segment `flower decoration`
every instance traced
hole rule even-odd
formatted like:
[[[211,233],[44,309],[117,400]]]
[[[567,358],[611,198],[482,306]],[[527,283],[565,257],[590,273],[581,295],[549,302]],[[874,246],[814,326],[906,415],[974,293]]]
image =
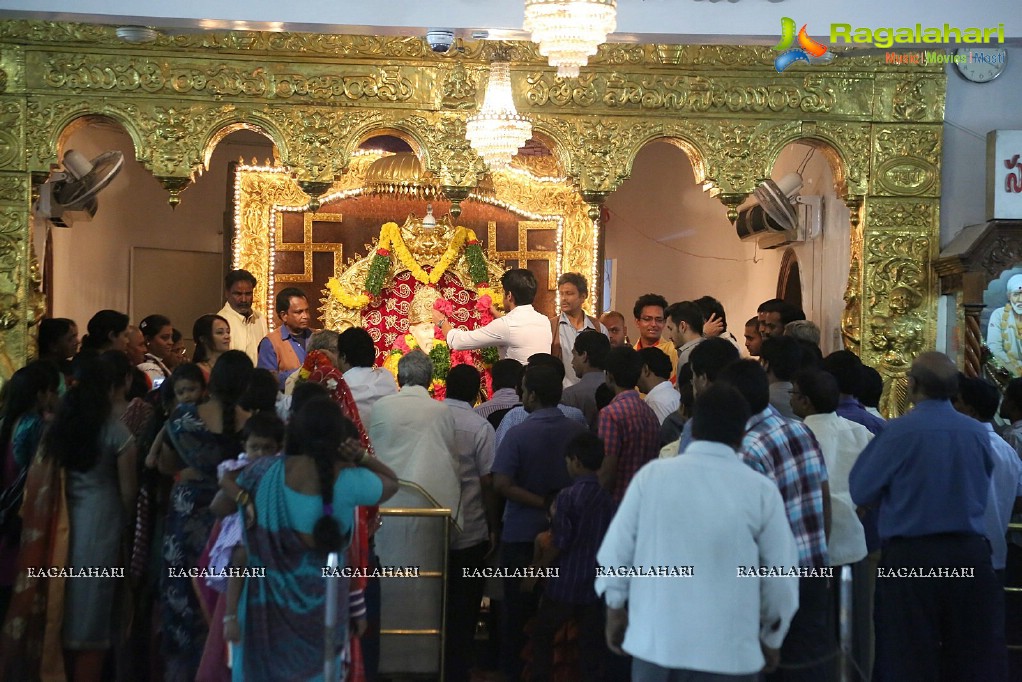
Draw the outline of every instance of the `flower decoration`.
[[[320,350],[313,350],[307,354],[302,366],[299,371],[299,379],[303,381],[308,380],[313,373],[318,371],[322,375],[326,374],[335,367],[328,356]],[[335,386],[329,388],[333,389],[336,385],[335,381]]]
[[[450,318],[453,314],[454,310],[453,304],[448,300],[441,297],[435,301],[433,308],[441,313],[446,317]]]
[[[368,305],[371,299],[368,292],[352,296],[346,293],[336,278],[332,277],[327,281],[327,287],[331,295],[344,306],[349,309],[358,310],[363,308]]]
[[[503,297],[497,295],[495,291],[485,281],[476,285],[476,291],[479,299],[488,298],[487,311],[492,304],[498,305],[498,307],[503,305]]]
[[[367,274],[365,284],[365,290],[377,296],[382,289],[388,272],[391,266],[390,253],[386,248],[378,248],[374,256]]]
[[[480,324],[484,326],[494,319],[491,309],[492,303],[492,299],[490,295],[480,295],[477,299],[476,308],[480,315]]]
[[[473,281],[482,283],[486,281],[488,277],[487,267],[486,263],[479,240],[474,238],[476,237],[473,232],[470,239],[466,242],[465,255],[468,266],[469,273]]]

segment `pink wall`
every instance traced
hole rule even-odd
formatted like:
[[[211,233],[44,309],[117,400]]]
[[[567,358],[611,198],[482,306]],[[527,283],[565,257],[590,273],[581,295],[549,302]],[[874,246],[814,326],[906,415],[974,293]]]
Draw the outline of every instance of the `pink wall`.
[[[222,253],[224,212],[227,204],[227,164],[243,156],[248,162],[255,156],[261,162],[272,155],[272,145],[251,133],[236,133],[223,140],[212,155],[211,168],[181,194],[181,203],[173,211],[168,203],[168,194],[148,171],[135,161],[131,140],[121,128],[112,124],[99,124],[83,128],[72,136],[64,149],[75,149],[90,157],[111,149],[121,150],[125,156],[124,168],[98,198],[99,210],[91,222],[79,223],[70,229],[53,229],[53,315],[76,320],[82,333],[86,322],[97,310],[108,308],[129,312],[131,252],[134,247],[142,247]],[[193,318],[172,321],[188,336]],[[167,297],[174,297],[174,281],[167,281]]]

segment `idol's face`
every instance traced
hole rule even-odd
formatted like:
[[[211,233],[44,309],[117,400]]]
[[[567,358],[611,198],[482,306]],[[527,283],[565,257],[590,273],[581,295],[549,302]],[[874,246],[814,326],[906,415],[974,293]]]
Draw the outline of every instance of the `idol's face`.
[[[1020,289],[1009,293],[1009,301],[1015,314],[1022,316],[1022,289]]]

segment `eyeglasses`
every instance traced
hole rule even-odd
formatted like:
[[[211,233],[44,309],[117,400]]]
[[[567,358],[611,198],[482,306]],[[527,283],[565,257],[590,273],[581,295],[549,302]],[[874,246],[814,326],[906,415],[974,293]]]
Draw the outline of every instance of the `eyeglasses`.
[[[655,322],[658,324],[662,324],[666,321],[664,317],[657,317],[643,316],[639,318],[639,320],[646,323]]]

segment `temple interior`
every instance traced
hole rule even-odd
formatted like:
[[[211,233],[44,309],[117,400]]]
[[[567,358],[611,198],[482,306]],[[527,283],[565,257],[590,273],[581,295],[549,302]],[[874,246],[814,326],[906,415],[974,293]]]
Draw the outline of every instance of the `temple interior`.
[[[622,313],[629,344],[642,351],[639,297],[655,292],[671,303],[716,297],[742,357],[745,323],[773,298],[817,327],[819,355],[848,351],[878,374],[877,420],[909,413],[919,381],[912,364],[925,351],[944,352],[966,379],[985,378],[997,388],[998,405],[1022,373],[1022,17],[1016,0],[823,3],[806,0],[586,0],[585,4],[617,8],[617,26],[576,74],[558,68],[522,25],[523,0],[287,4],[263,0],[135,5],[124,0],[0,0],[0,386],[36,356],[41,320],[64,317],[84,325],[97,311],[122,311],[134,325],[156,312],[182,332],[186,357],[205,358],[198,320],[220,309],[239,269],[252,279],[246,325],[265,319],[281,395],[288,377],[332,370],[304,365],[305,349],[287,369],[288,335],[368,330],[376,366],[393,371],[417,347],[433,362],[422,387],[438,400],[452,365],[473,364],[485,396],[498,350],[481,343],[453,343],[487,324],[509,292],[503,273],[526,270],[538,288],[529,304],[552,324],[551,341],[560,349],[561,286],[585,279],[581,327],[612,310]],[[882,45],[881,29],[854,43],[836,37],[853,13],[859,27],[987,26],[994,39],[939,45],[941,56],[975,49],[1000,61],[927,61],[922,40]],[[410,664],[393,654],[379,670],[397,680],[444,679],[445,606],[430,593],[441,622],[403,633],[422,640]],[[62,217],[55,187],[76,181],[72,151],[93,162],[114,151],[124,157],[119,171]],[[290,326],[283,304],[308,300],[308,322],[301,330]],[[351,419],[364,451],[347,465],[358,466],[370,455],[370,420]],[[682,342],[665,337],[672,365],[663,380],[679,383]],[[155,469],[177,484],[182,470],[164,471],[164,444],[150,442]],[[444,533],[435,576],[447,571],[448,516],[438,513]],[[314,498],[324,518],[334,514],[328,483]],[[480,652],[491,642],[496,623],[477,620]],[[341,413],[356,402],[330,373]],[[358,513],[346,539],[377,531]],[[391,612],[425,604],[403,596],[384,606]],[[452,517],[459,510],[417,490],[428,504]],[[1011,640],[1013,672],[1022,671],[1022,642]],[[536,492],[526,506],[548,510],[551,500]],[[840,679],[854,680],[849,643]],[[1017,613],[1018,586],[1008,589],[1009,618]],[[241,487],[231,495],[243,509],[247,492]],[[332,372],[341,376],[335,340]]]

